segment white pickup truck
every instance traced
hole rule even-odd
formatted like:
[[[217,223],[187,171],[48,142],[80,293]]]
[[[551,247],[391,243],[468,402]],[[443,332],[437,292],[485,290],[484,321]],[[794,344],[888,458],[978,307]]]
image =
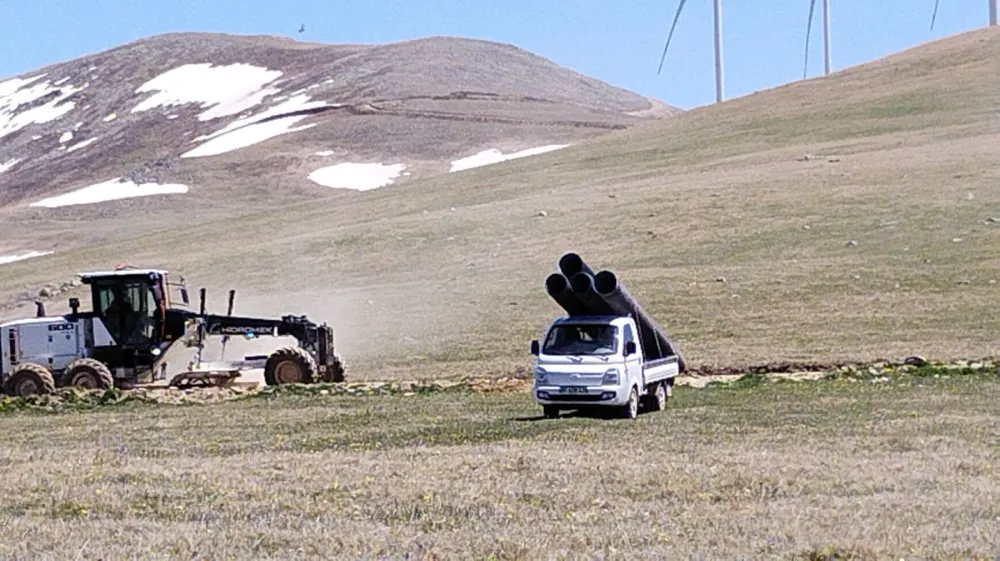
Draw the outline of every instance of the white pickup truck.
[[[606,316],[569,316],[556,319],[547,329],[542,344],[535,340],[531,341],[531,353],[536,357],[533,390],[534,398],[543,408],[545,416],[551,418],[558,417],[561,410],[607,407],[614,408],[623,418],[636,419],[641,405],[650,410],[663,410],[679,372],[679,358],[675,355],[652,361],[645,360],[637,325],[631,316]]]

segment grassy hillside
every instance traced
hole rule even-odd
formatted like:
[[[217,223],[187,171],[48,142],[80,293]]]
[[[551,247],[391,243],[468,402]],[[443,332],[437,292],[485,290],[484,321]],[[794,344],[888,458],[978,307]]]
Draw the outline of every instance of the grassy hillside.
[[[128,262],[180,270],[197,286],[208,286],[212,309],[223,309],[224,289],[236,285],[238,313],[302,313],[334,323],[353,378],[500,372],[528,363],[528,343],[560,309],[546,297],[541,283],[563,251],[579,251],[594,268],[610,268],[674,337],[692,365],[897,358],[913,352],[944,359],[997,353],[1000,318],[994,311],[1000,290],[1000,212],[1000,142],[1000,76],[991,71],[1000,52],[1000,30],[988,29],[952,37],[859,67],[682,114],[663,122],[615,133],[553,153],[362,193],[355,197],[288,206],[209,224],[194,224],[67,253],[3,266],[0,293],[9,294],[67,278],[77,270]]]

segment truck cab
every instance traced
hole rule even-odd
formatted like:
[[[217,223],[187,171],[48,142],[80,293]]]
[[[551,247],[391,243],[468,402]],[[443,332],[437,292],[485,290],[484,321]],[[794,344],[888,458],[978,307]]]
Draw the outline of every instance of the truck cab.
[[[611,408],[626,418],[635,419],[641,407],[654,410],[663,410],[679,371],[679,357],[671,356],[649,360],[641,342],[638,325],[631,316],[597,315],[560,317],[550,324],[541,343],[537,340],[531,341],[531,352],[535,357],[533,392],[535,401],[541,405],[546,417],[555,418],[565,409]]]

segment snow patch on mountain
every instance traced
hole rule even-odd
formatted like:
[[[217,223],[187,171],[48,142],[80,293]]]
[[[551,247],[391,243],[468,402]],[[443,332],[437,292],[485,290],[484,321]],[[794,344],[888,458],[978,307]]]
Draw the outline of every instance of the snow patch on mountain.
[[[74,144],[67,148],[67,154],[83,148],[89,145],[97,140],[97,136]]]
[[[132,109],[132,114],[154,108],[188,104],[200,104],[204,111],[197,116],[200,122],[238,114],[261,103],[265,97],[279,93],[278,89],[265,86],[281,76],[283,72],[243,63],[215,66],[209,63],[180,65],[146,82],[136,90],[136,94],[156,92]]]
[[[17,164],[22,160],[14,158],[5,162],[0,163],[0,174],[1,174],[13,168]]]
[[[75,205],[91,204],[121,199],[168,194],[182,194],[188,192],[188,186],[180,184],[165,184],[147,183],[139,184],[120,178],[115,178],[110,180],[79,189],[66,194],[48,198],[31,204],[28,206],[52,208]]]
[[[405,164],[386,165],[379,163],[352,163],[348,162],[320,168],[309,174],[308,178],[318,184],[332,188],[340,188],[364,191],[373,189],[391,184],[406,168]]]
[[[37,251],[28,251],[18,254],[12,254],[0,255],[0,265],[14,262],[26,259],[48,255],[52,254],[52,251],[41,252]]]
[[[75,102],[66,99],[84,89],[87,85],[76,87],[71,85],[56,87],[51,86],[47,81],[39,82],[46,74],[42,74],[31,78],[14,78],[0,83],[0,139],[30,125],[47,123],[60,118],[75,108]],[[43,99],[47,99],[44,103],[33,105]]]
[[[197,147],[182,154],[181,158],[201,157],[218,155],[254,145],[280,135],[307,129],[315,126],[315,123],[294,128],[291,126],[310,115],[294,115],[259,123],[254,123],[213,138]]]
[[[341,104],[331,105],[322,101],[310,101],[310,96],[302,94],[291,98],[256,115],[235,120],[225,127],[211,134],[197,137],[192,142],[203,140],[209,140],[232,132],[241,128],[286,114],[331,106],[337,106]]]
[[[564,148],[569,144],[561,144],[559,145],[546,145],[528,149],[504,155],[500,150],[492,149],[482,151],[474,155],[459,159],[451,162],[450,173],[497,163],[509,160],[521,158],[544,153]]]

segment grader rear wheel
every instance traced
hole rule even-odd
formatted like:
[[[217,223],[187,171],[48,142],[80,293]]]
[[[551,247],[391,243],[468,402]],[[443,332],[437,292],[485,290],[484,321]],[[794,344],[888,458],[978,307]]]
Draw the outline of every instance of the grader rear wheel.
[[[114,379],[108,367],[102,363],[94,359],[88,358],[80,358],[70,363],[67,367],[62,379],[64,386],[74,386],[86,389],[109,389],[114,387]]]
[[[301,348],[289,346],[278,349],[266,361],[264,371],[264,378],[266,385],[270,386],[294,383],[309,384],[316,380],[317,366],[312,356]]]
[[[4,385],[4,393],[10,396],[19,397],[41,394],[51,394],[55,392],[55,383],[51,372],[43,366],[33,363],[24,363],[15,368]]]

